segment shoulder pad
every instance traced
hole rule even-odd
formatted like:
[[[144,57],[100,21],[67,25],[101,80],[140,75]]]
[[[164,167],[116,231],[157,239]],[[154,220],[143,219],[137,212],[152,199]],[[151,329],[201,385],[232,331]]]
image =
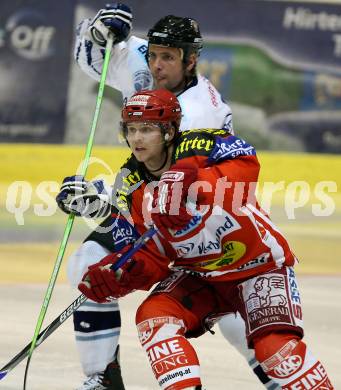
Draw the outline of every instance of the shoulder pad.
[[[181,132],[176,144],[175,156],[175,160],[187,157],[196,156],[209,156],[214,146],[216,137],[220,135],[224,136],[228,134],[227,130],[221,129],[210,129],[207,128],[203,129],[197,129],[189,130]]]

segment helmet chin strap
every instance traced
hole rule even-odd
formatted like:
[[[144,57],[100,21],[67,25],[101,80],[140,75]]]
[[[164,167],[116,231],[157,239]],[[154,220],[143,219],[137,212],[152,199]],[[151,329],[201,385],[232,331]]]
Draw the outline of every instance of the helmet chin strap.
[[[149,169],[147,168],[150,173],[157,172],[164,168],[168,160],[168,148],[165,144],[165,158],[163,164],[158,168],[154,170]]]

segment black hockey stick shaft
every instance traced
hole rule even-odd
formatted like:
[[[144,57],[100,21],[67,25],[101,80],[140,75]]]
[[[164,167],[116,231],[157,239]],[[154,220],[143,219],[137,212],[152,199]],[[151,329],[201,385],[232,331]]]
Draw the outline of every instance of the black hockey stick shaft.
[[[87,298],[82,294],[65,310],[49,325],[43,330],[39,334],[36,341],[35,348],[36,348],[51,334],[75,312]],[[32,342],[28,343],[24,349],[17,354],[11,361],[1,368],[0,373],[0,380],[4,378],[8,373],[10,371],[14,368],[23,360],[27,357],[31,348]]]
[[[35,349],[62,324],[81,306],[83,302],[87,299],[83,293],[78,298],[71,303],[55,320],[42,331],[38,335],[35,345]],[[155,228],[151,228],[146,232],[137,240],[135,242],[132,248],[127,252],[111,267],[115,270],[119,268],[131,258],[156,232]],[[0,369],[0,380],[4,378],[9,372],[28,356],[32,345],[32,341],[31,343],[27,344],[24,349],[17,354],[13,359]]]

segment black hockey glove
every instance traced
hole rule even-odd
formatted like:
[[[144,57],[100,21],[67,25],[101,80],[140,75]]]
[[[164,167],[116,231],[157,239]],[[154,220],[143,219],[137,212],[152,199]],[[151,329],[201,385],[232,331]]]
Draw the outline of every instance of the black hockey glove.
[[[132,12],[129,6],[121,3],[113,3],[111,4],[107,4],[105,9],[100,10],[91,22],[89,29],[90,34],[93,40],[100,46],[105,46],[107,41],[109,32],[114,35],[114,45],[126,39],[130,32],[132,25]]]
[[[56,199],[58,206],[62,211],[68,214],[73,213],[77,216],[83,216],[89,218],[97,218],[106,216],[110,210],[110,196],[107,189],[106,189],[102,180],[98,180],[91,182],[86,181],[82,175],[74,175],[64,179]]]

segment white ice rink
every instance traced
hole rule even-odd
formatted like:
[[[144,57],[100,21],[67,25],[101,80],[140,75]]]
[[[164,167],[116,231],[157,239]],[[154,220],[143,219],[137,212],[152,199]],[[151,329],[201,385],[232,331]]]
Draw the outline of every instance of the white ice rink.
[[[341,389],[341,277],[322,277],[299,276],[304,313],[306,335],[305,339],[314,353],[323,362],[336,389]],[[81,382],[83,378],[78,360],[77,353],[73,339],[72,321],[70,318],[48,338],[34,353],[31,362],[27,386],[27,390],[74,390]],[[0,366],[2,367],[12,359],[31,340],[45,291],[46,285],[27,285],[1,284],[0,289],[0,303],[1,307],[0,326]],[[265,388],[257,380],[242,358],[223,338],[216,328],[216,335],[206,334],[192,343],[196,346],[202,368],[202,379],[207,390],[260,390]],[[137,340],[134,322],[134,312],[145,294],[136,293],[121,300],[122,318],[123,325],[121,340],[121,362],[126,390],[158,390],[157,386],[146,358]],[[56,285],[43,328],[44,328],[78,296],[66,285]],[[0,381],[0,390],[22,390],[26,359]]]

